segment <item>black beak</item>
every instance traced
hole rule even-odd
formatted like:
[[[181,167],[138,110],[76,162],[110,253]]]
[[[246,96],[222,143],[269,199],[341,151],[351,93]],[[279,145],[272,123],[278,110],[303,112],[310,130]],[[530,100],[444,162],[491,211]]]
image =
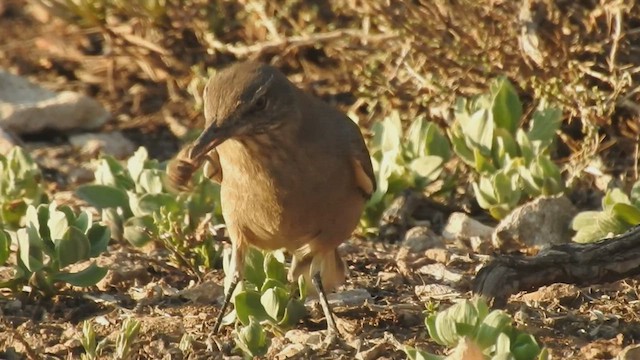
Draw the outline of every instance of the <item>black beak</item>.
[[[210,151],[229,138],[231,134],[227,127],[219,127],[214,123],[210,123],[195,141],[189,155],[190,159],[195,159],[199,158]]]

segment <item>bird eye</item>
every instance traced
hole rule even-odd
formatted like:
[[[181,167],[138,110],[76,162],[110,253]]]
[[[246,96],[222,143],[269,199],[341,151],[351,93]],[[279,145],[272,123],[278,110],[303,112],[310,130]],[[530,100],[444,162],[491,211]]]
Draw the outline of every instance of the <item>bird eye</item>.
[[[253,107],[254,111],[260,111],[265,109],[267,105],[267,100],[265,96],[262,96],[255,100]]]

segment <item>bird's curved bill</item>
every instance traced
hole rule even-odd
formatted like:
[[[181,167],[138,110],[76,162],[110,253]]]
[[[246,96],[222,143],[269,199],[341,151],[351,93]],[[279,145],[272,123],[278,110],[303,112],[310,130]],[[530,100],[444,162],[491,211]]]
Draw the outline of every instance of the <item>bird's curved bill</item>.
[[[189,156],[191,159],[195,159],[199,158],[207,153],[229,138],[230,135],[228,129],[225,127],[220,127],[214,124],[210,124],[201,134],[195,141],[190,152]]]

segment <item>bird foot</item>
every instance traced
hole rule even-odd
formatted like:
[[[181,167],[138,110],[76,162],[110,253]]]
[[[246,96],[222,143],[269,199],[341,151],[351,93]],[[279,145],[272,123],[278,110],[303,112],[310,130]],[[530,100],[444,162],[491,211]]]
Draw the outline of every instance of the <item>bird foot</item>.
[[[331,349],[329,348],[341,347],[345,344],[344,340],[337,331],[333,331],[330,329],[328,329],[326,335],[326,336],[322,344],[322,348],[325,350]]]

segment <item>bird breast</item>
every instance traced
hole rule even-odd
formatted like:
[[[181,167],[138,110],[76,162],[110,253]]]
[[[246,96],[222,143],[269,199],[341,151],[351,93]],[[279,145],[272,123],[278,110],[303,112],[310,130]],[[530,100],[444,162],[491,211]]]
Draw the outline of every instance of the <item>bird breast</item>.
[[[274,134],[264,134],[247,139],[230,139],[218,147],[223,175],[221,190],[223,214],[228,227],[232,227],[252,245],[267,249],[286,248],[292,251],[312,241],[332,246],[345,240],[357,224],[364,202],[355,187],[348,163],[318,149],[308,149],[309,144],[281,143]]]

